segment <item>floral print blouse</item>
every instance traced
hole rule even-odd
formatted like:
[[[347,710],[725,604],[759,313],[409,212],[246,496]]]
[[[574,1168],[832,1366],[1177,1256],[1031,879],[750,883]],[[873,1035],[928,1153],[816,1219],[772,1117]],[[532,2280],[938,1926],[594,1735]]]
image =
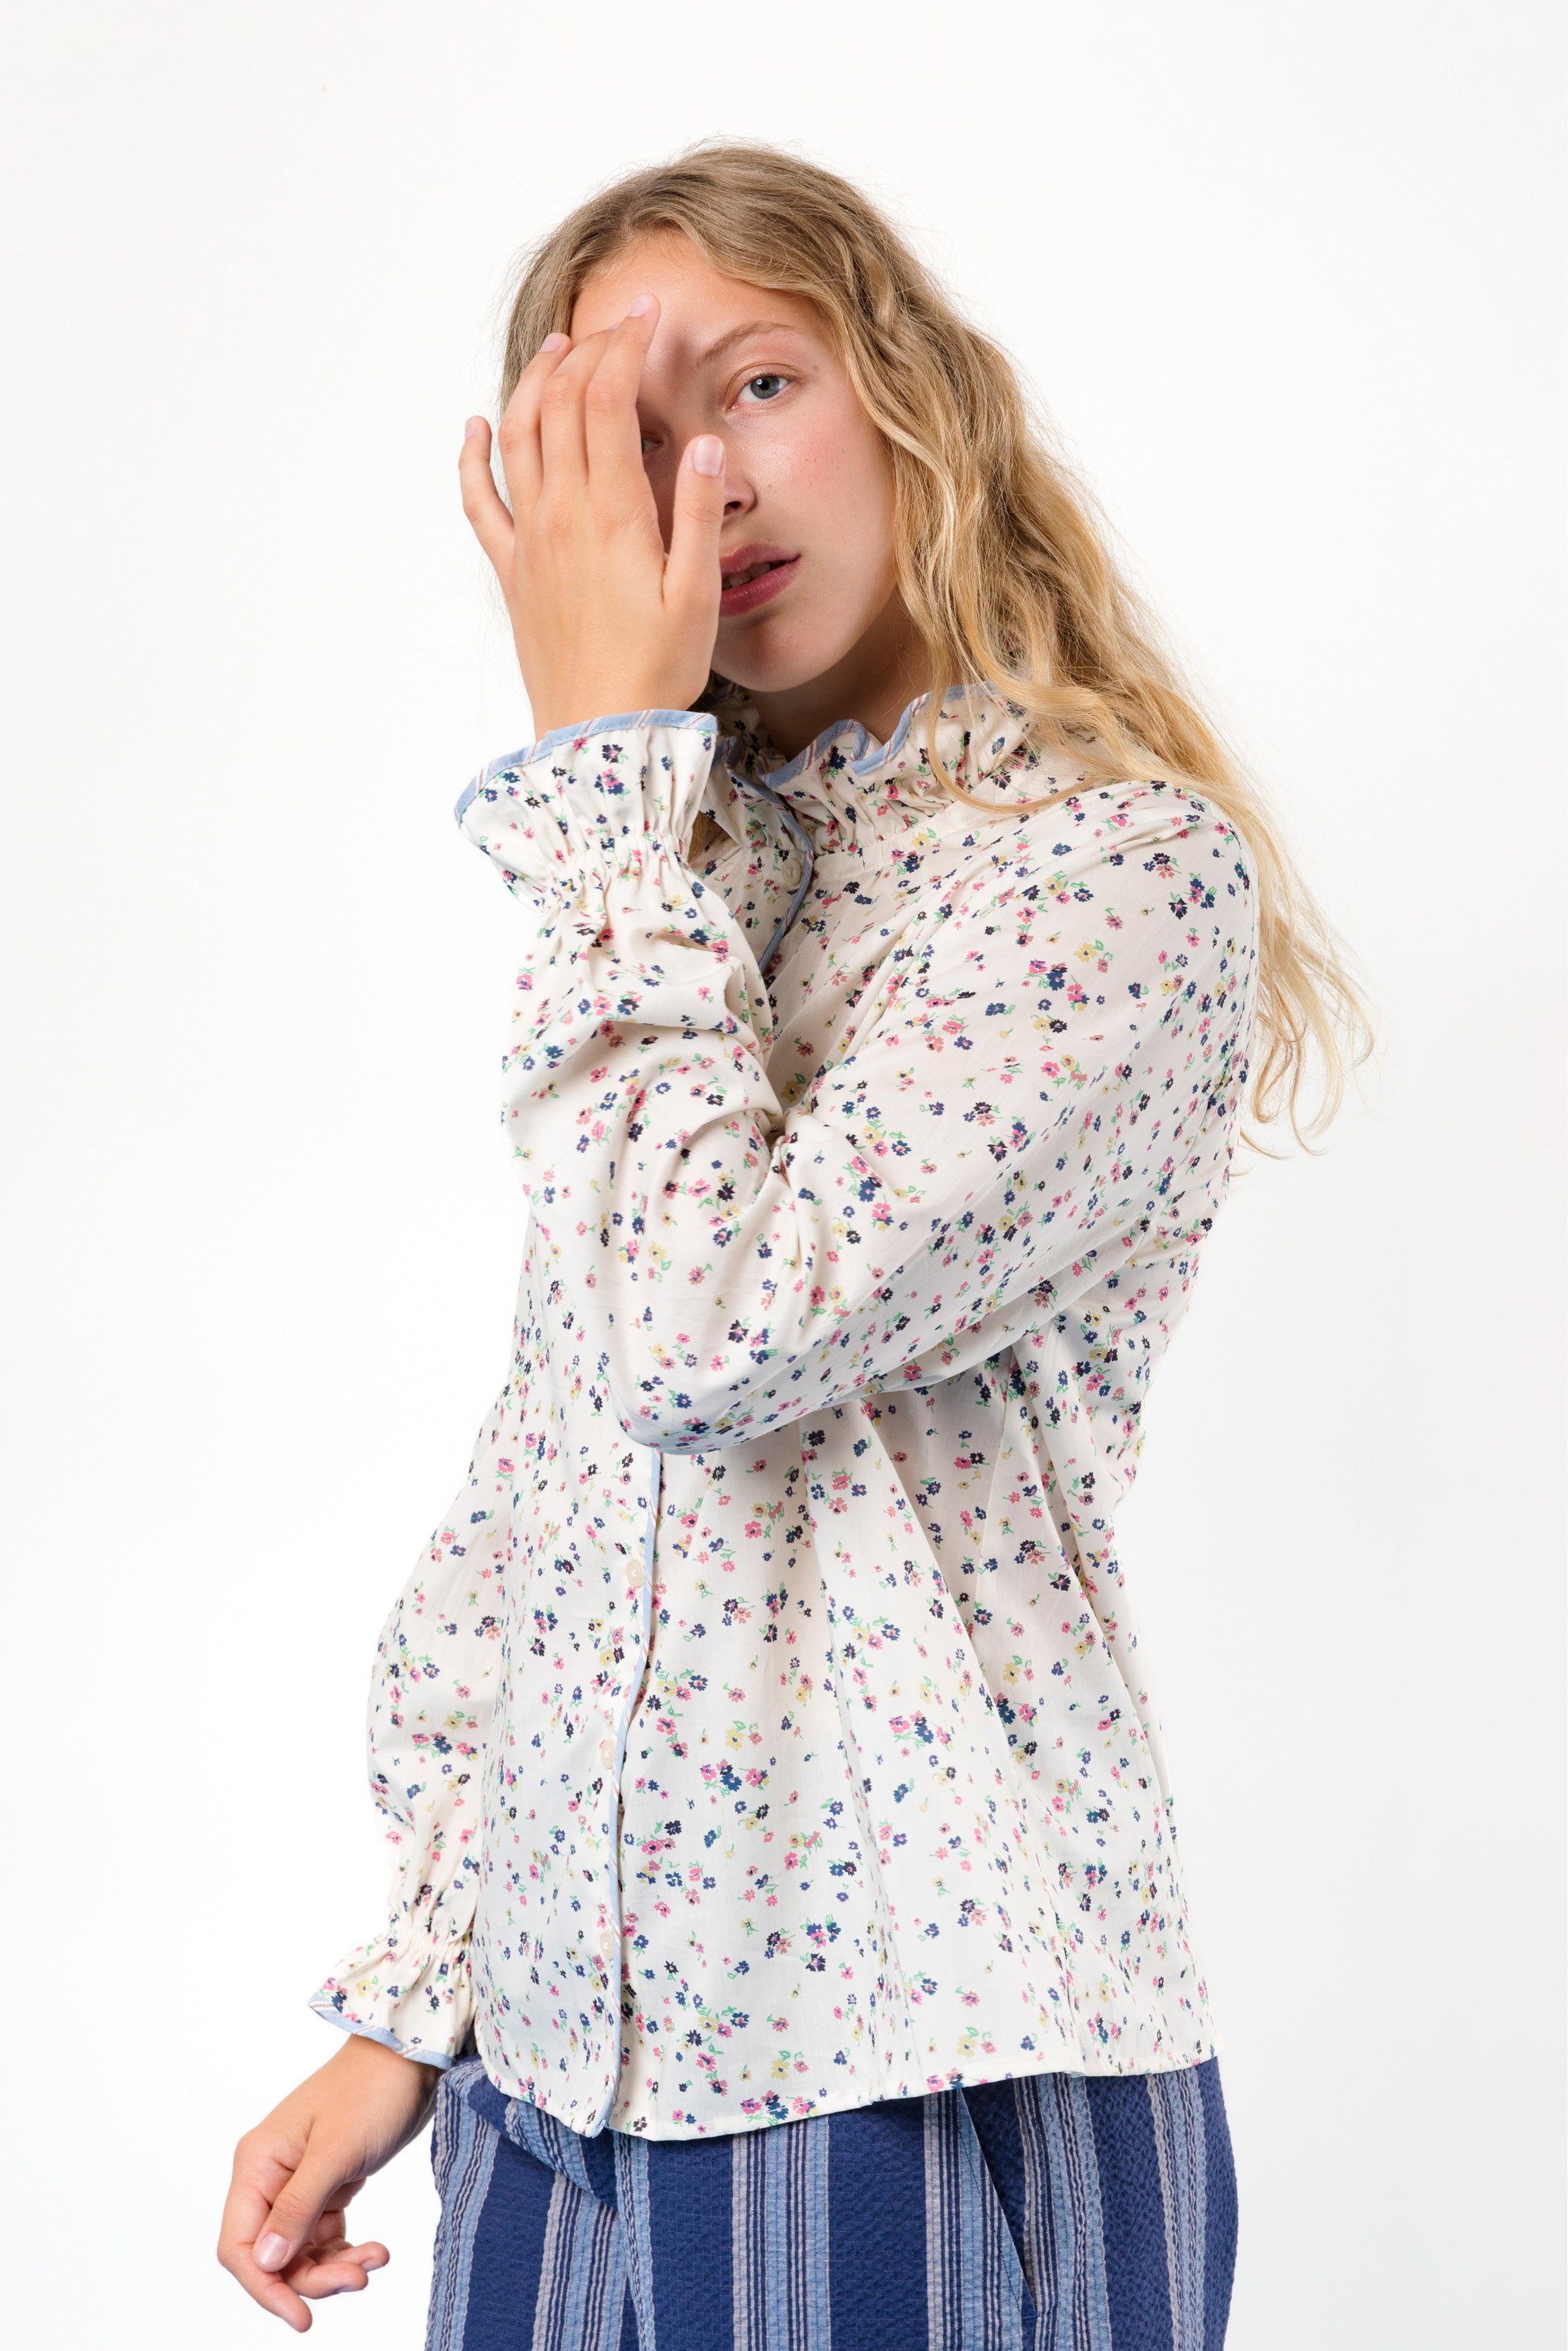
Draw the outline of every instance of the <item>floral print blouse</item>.
[[[575,2127],[687,2138],[1042,2070],[1124,2074],[1190,2066],[1218,2047],[1184,1901],[1166,1755],[1113,1535],[1152,1371],[1181,1314],[1228,1175],[1256,977],[1257,905],[1246,846],[1204,798],[1166,782],[1094,784],[1030,747],[1017,708],[973,687],[944,704],[936,741],[967,800],[933,778],[912,707],[885,747],[846,722],[784,764],[749,711],[729,735],[704,712],[643,712],[558,731],[476,778],[456,813],[517,901],[519,958],[502,1114],[530,1212],[509,1375],[481,1429],[468,1473],[385,1624],[370,1698],[370,1771],[396,1868],[390,1918],[314,1995],[320,2012],[435,2066],[475,2045],[495,2084]]]

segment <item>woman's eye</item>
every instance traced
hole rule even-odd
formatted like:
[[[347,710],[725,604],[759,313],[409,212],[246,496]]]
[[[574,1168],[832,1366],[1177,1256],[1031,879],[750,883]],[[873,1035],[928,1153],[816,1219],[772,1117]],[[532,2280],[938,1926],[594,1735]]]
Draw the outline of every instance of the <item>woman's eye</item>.
[[[748,394],[764,402],[775,399],[789,380],[783,375],[776,372],[763,372],[753,377],[743,386],[741,395],[743,399]]]

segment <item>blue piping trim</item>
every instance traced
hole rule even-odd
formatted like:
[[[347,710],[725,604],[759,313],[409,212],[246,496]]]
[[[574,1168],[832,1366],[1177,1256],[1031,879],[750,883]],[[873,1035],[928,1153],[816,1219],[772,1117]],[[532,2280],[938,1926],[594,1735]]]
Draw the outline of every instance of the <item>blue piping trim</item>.
[[[850,764],[862,775],[904,747],[915,716],[927,705],[929,695],[922,695],[909,703],[886,745],[878,743],[859,722],[841,721],[829,726],[786,765],[773,772],[772,784],[784,786],[800,775],[807,766],[839,740],[852,739],[855,752]],[[944,699],[944,708],[956,698],[994,691],[977,681],[950,687]],[[735,740],[735,737],[726,737],[720,745]]]
[[[923,695],[907,706],[887,745],[882,747],[877,756],[879,759],[894,756],[904,747],[917,711],[925,706],[930,698]],[[949,690],[945,703],[964,693],[966,689],[960,686]],[[876,763],[868,758],[856,762],[857,771],[862,772],[866,767]]]
[[[765,795],[778,808],[802,853],[802,874],[788,909],[758,962],[764,976],[799,910],[811,882],[815,856],[803,828],[774,785],[791,781],[820,755],[850,734],[856,747],[851,767],[862,775],[902,749],[916,714],[930,699],[926,694],[909,703],[887,745],[878,745],[859,722],[840,722],[823,731],[768,783],[749,774],[735,777],[737,781]],[[960,684],[948,690],[944,705],[960,696],[982,689]],[[731,736],[721,738],[720,752],[737,739]]]
[[[862,773],[903,750],[915,716],[929,702],[929,695],[922,695],[907,706],[886,746],[877,746],[865,737],[864,729],[857,729],[863,741],[870,744],[869,749],[852,762],[858,773]],[[954,701],[995,691],[977,682],[956,684],[948,689],[944,698],[944,711]]]
[[[506,768],[523,767],[566,743],[578,741],[610,730],[657,726],[712,728],[717,734],[716,722],[705,711],[655,709],[616,714],[556,728],[528,746],[493,759],[465,787],[455,804],[455,816],[458,823],[476,793],[493,775]]]
[[[386,2029],[352,2024],[329,2005],[318,2005],[314,2000],[308,2003],[312,2011],[344,2032],[370,2039],[413,2061],[438,2070],[446,2070],[457,2062],[456,2057],[437,2054],[409,2047]]]
[[[535,742],[525,753],[513,755],[504,765],[525,764],[566,743],[581,740],[611,730],[657,726],[707,727],[717,733],[716,721],[706,711],[653,709],[597,717],[588,722],[558,727]]]
[[[779,923],[766,950],[759,959],[759,970],[765,975],[773,957],[796,915],[810,884],[814,865],[814,853],[808,836],[791,810],[769,786],[754,778],[737,778],[747,788],[760,791],[778,808],[802,856],[802,872],[787,911]]]
[[[776,787],[794,780],[813,760],[846,737],[854,743],[851,767],[861,776],[902,750],[916,716],[930,700],[926,694],[910,702],[887,744],[878,744],[859,722],[839,722],[825,729],[767,782],[748,775],[735,779],[767,797],[779,810],[802,856],[802,873],[788,908],[759,960],[759,969],[765,976],[813,880],[814,854],[807,833]],[[659,725],[684,727],[716,727],[716,722],[706,711],[652,710],[617,714],[552,730],[529,747],[497,758],[468,783],[455,806],[455,819],[459,824],[476,795],[493,775],[504,768],[524,766],[564,744],[610,730]],[[948,689],[943,704],[986,690],[979,684],[960,684]],[[731,735],[717,738],[721,751],[737,738]]]
[[[773,785],[784,785],[793,780],[822,753],[848,734],[853,734],[862,748],[872,740],[865,729],[856,722],[840,721],[826,728],[786,765],[773,772]],[[723,738],[724,743],[737,740],[734,736]]]
[[[611,729],[659,725],[688,727],[717,725],[709,714],[702,711],[653,709],[618,714],[554,729],[530,746],[497,758],[470,781],[458,799],[454,812],[459,822],[476,792],[487,779],[501,768],[524,766],[564,744]],[[775,771],[774,783],[788,784],[825,750],[848,737],[855,745],[851,765],[860,775],[903,749],[916,715],[928,703],[929,695],[921,695],[908,705],[886,745],[877,743],[859,722],[837,722],[828,727],[782,768]],[[944,698],[944,707],[955,699],[988,691],[985,685],[977,682],[952,686]],[[778,795],[769,786],[758,786],[776,799]],[[720,737],[721,746],[735,741],[734,736]]]

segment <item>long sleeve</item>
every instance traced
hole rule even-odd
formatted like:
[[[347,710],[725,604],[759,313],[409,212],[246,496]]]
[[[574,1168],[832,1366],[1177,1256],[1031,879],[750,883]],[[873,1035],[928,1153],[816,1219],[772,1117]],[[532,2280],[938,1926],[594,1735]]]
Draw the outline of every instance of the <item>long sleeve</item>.
[[[751,948],[717,894],[692,875],[680,854],[716,747],[715,722],[694,714],[643,714],[559,732],[519,761],[490,769],[465,806],[464,827],[531,908],[537,926],[518,987],[503,1110],[547,1263],[580,1311],[628,1436],[665,1451],[727,1447],[861,1392],[945,1377],[967,1335],[1030,1296],[1064,1305],[1134,1249],[1227,1142],[1244,1054],[1255,924],[1243,845],[1205,800],[1165,784],[1092,787],[1046,810],[1006,818],[946,875],[889,914],[900,928],[810,1090],[785,1115],[768,1069],[773,1015]]]
[[[321,2015],[427,2064],[444,2067],[460,2053],[469,2034],[473,2011],[470,1940],[479,1873],[483,1752],[495,1695],[503,1635],[502,1585],[511,1542],[513,1387],[508,1382],[486,1418],[464,1483],[432,1536],[388,1616],[378,1645],[368,1708],[369,1774],[393,1863],[390,1916],[378,1932],[343,1959],[309,2001]]]

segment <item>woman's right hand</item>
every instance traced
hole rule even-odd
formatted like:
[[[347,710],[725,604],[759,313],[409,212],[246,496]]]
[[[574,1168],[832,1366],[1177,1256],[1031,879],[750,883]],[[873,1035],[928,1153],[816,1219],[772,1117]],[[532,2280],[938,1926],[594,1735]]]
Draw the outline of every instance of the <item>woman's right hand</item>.
[[[371,2273],[391,2258],[380,2242],[350,2243],[344,2224],[345,2208],[361,2185],[422,2130],[434,2101],[439,2072],[356,2033],[238,2142],[220,2234],[218,2260],[260,2304],[302,2333],[313,2324],[306,2300],[363,2290]]]
[[[721,588],[719,541],[726,514],[726,444],[717,434],[698,434],[684,449],[674,481],[668,550],[642,455],[637,392],[660,312],[656,297],[639,296],[619,326],[587,336],[575,345],[562,333],[549,337],[519,377],[497,434],[511,506],[503,501],[493,480],[488,422],[471,417],[458,462],[465,511],[503,587],[537,737],[612,713],[689,706],[707,682],[718,622]]]

